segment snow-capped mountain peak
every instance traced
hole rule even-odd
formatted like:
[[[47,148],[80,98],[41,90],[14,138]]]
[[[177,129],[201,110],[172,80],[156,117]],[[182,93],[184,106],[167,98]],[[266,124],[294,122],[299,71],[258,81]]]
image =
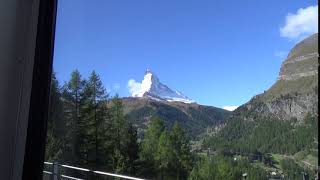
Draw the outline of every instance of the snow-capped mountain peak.
[[[147,69],[145,73],[144,78],[141,84],[140,92],[136,94],[133,94],[134,97],[146,97],[157,100],[165,100],[170,102],[173,101],[178,101],[186,103],[194,103],[195,101],[182,94],[182,93],[171,89],[167,86],[161,83],[158,77],[149,69]]]

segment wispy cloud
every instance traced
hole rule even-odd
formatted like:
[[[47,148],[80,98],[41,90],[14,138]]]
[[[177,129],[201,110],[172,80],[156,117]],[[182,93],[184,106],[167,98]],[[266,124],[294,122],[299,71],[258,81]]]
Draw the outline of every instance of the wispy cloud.
[[[302,8],[298,9],[296,13],[292,14],[293,13],[289,13],[286,17],[285,24],[284,26],[280,28],[280,35],[289,39],[290,40],[300,40],[305,37],[318,32],[318,5],[314,5],[316,6],[311,6],[304,8]]]
[[[141,90],[141,83],[134,80],[135,79],[130,79],[128,82],[127,86],[129,90],[129,92],[130,92],[132,96],[136,96]]]
[[[223,106],[223,109],[230,111],[234,111],[235,109],[239,107],[240,106]]]

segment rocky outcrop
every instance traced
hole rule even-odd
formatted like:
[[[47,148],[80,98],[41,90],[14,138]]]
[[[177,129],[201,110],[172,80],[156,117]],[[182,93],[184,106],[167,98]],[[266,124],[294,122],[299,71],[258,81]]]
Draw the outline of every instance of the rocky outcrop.
[[[255,96],[247,103],[240,107],[235,111],[233,116],[241,116],[249,120],[254,120],[260,117],[272,117],[280,119],[287,120],[294,118],[301,122],[302,119],[309,113],[314,115],[318,115],[318,59],[319,55],[318,50],[318,34],[314,34],[297,44],[290,52],[286,60],[282,64],[278,78],[275,84],[268,90],[262,94]]]
[[[300,123],[309,112],[314,115],[318,113],[318,96],[316,93],[304,94],[294,93],[292,94],[281,95],[271,100],[265,100],[263,95],[260,96],[251,100],[246,104],[242,106],[237,109],[238,113],[238,117],[240,115],[246,119],[254,120],[258,117],[271,117],[283,120],[289,120],[295,117]]]
[[[317,61],[319,56],[318,49],[318,34],[315,34],[297,44],[290,52],[287,58],[282,64],[279,75],[278,80],[296,80],[302,77],[315,76],[318,74],[318,63]]]

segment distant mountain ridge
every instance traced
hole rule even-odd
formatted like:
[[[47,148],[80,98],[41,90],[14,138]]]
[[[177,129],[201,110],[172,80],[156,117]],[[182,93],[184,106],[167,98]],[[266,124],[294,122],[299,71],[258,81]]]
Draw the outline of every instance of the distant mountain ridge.
[[[267,118],[283,120],[288,120],[295,118],[301,123],[308,113],[309,114],[318,116],[318,64],[317,60],[319,56],[318,51],[318,34],[315,34],[297,44],[290,52],[287,58],[282,64],[280,70],[278,79],[272,87],[263,93],[255,96],[248,102],[231,112],[219,108],[208,106],[204,106],[197,104],[192,100],[181,93],[173,90],[161,83],[157,77],[149,70],[146,71],[144,79],[142,83],[142,91],[129,98],[123,98],[123,102],[126,116],[142,133],[147,126],[151,117],[157,116],[163,119],[169,128],[176,120],[180,123],[191,137],[195,137],[205,132],[209,129],[223,128],[227,124],[230,119],[240,119],[252,121]]]
[[[210,106],[205,106],[194,103],[187,103],[176,101],[161,101],[155,100],[151,98],[146,98],[128,97],[126,98],[122,98],[122,102],[124,107],[124,112],[129,121],[135,125],[138,129],[139,134],[142,135],[144,131],[147,127],[152,117],[158,117],[162,119],[167,127],[170,129],[176,120],[184,129],[190,138],[194,138],[201,134],[205,133],[209,127],[219,127],[224,125],[225,121],[229,115],[230,111]]]
[[[170,89],[167,85],[163,84],[155,74],[151,70],[147,69],[144,74],[144,78],[140,86],[140,91],[132,94],[132,97],[125,97],[121,99],[124,107],[124,114],[129,121],[137,127],[139,136],[142,137],[145,129],[146,129],[152,117],[157,117],[163,120],[165,124],[170,130],[175,121],[176,121],[182,126],[190,138],[195,138],[201,134],[203,134],[208,130],[221,127],[224,125],[225,121],[231,112],[217,107],[200,105],[193,100],[178,91]]]

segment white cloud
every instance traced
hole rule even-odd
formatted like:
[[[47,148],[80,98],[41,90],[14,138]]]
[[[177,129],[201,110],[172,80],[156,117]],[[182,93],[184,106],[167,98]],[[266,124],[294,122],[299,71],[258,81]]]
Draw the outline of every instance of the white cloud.
[[[295,14],[289,13],[286,17],[286,21],[284,26],[280,28],[280,33],[282,37],[285,37],[290,39],[291,40],[300,40],[305,37],[318,32],[318,5],[314,6],[310,6],[305,8],[299,8]]]
[[[240,106],[223,106],[223,109],[230,111],[234,111],[235,109],[239,107]]]
[[[137,93],[138,95],[140,91],[141,93],[141,83],[137,82],[133,79],[130,79],[128,82],[127,86],[129,90],[129,92],[130,92],[132,96],[137,96]]]

